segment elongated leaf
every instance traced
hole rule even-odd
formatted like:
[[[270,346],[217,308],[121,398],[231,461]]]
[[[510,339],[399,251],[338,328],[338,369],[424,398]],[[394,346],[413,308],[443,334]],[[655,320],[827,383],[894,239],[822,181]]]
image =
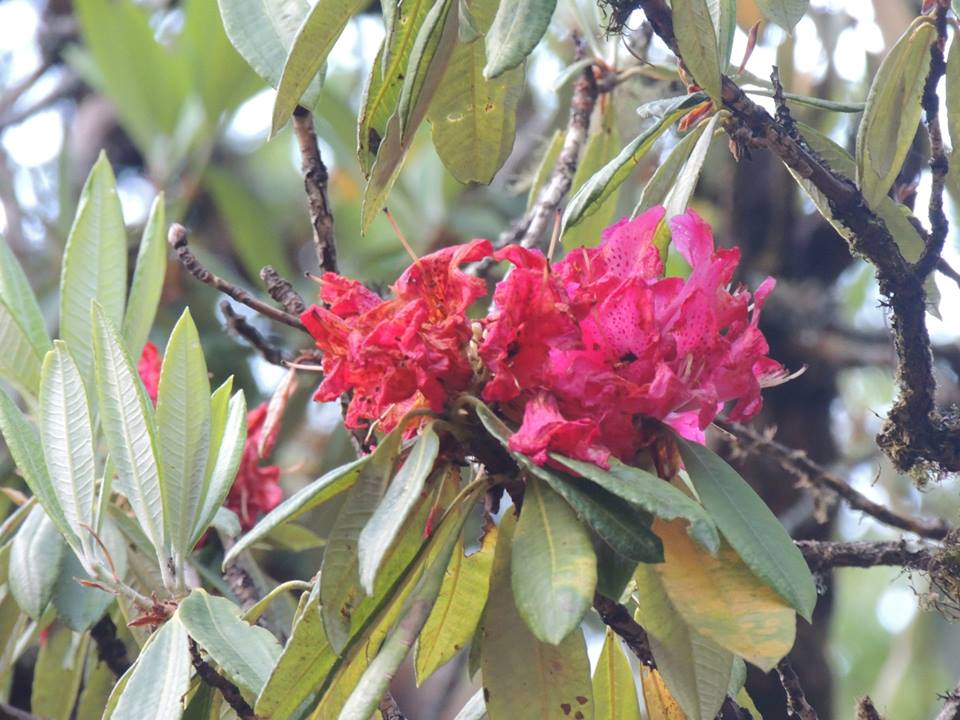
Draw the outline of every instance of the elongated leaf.
[[[196,589],[180,604],[177,615],[189,636],[195,640],[233,683],[255,696],[261,691],[280,655],[282,649],[275,637],[266,629],[249,624],[240,618],[241,609],[225,598],[211,596],[201,589]]]
[[[450,660],[466,646],[474,634],[487,599],[490,575],[497,535],[496,528],[491,528],[483,537],[480,549],[468,557],[464,557],[462,542],[455,548],[445,575],[438,599],[419,637],[415,657],[417,684],[421,685],[435,670]]]
[[[680,172],[697,143],[705,128],[705,124],[698,124],[679,141],[671,150],[645,185],[640,199],[631,216],[633,218],[657,205],[663,205]]]
[[[489,79],[495,78],[507,71],[520,65],[536,46],[547,30],[556,7],[556,0],[518,0],[500,2],[496,15],[485,40],[487,61],[483,71],[484,76]]]
[[[683,461],[692,482],[704,505],[729,543],[750,569],[809,621],[817,600],[816,585],[804,559],[786,531],[766,505],[737,473],[720,458],[704,446],[677,437],[677,441]]]
[[[74,553],[66,553],[63,558],[52,600],[57,612],[57,617],[75,632],[86,632],[103,616],[114,601],[114,596],[104,591],[95,588],[81,586],[76,580],[91,580]]]
[[[571,188],[574,195],[612,160],[618,155],[620,142],[616,121],[617,114],[613,103],[609,103],[602,116],[601,121],[590,136],[584,149]],[[614,188],[603,201],[590,207],[586,217],[580,220],[575,228],[566,228],[563,234],[563,241],[566,247],[592,247],[598,245],[601,239],[603,230],[609,225],[616,208],[619,188]]]
[[[512,544],[512,586],[517,609],[537,638],[546,643],[557,645],[578,628],[579,624],[592,602],[597,580],[596,559],[588,534],[568,505],[539,478],[531,477],[527,482],[522,512]]]
[[[220,447],[222,443],[229,413],[229,406],[233,385],[234,377],[231,375],[210,395],[210,445],[211,450],[208,455],[204,485],[205,489],[213,470],[219,453],[212,450]]]
[[[321,67],[350,18],[365,7],[366,3],[362,0],[318,0],[305,17],[289,50],[280,79],[273,111],[271,134],[275,134],[287,121]]]
[[[7,380],[22,393],[30,397],[36,397],[38,390],[42,357],[32,343],[26,327],[22,323],[16,312],[4,299],[0,298],[0,347],[4,347],[4,352],[0,354],[0,378]]]
[[[274,88],[279,86],[285,61],[299,29],[310,8],[309,0],[218,0],[219,7],[225,31],[231,42],[240,54],[260,77]],[[319,98],[321,88],[320,77],[312,77],[303,94],[303,102],[310,107],[314,106]]]
[[[670,696],[682,707],[689,720],[712,720],[717,714],[726,694],[734,658],[732,654],[701,635],[684,620],[665,591],[661,577],[651,565],[640,565],[635,576],[638,602],[637,619],[648,631],[651,649]],[[650,702],[647,686],[643,685],[645,697]],[[677,717],[665,713],[662,717]]]
[[[55,624],[50,627],[45,640],[40,645],[34,672],[34,680],[31,693],[31,712],[37,716],[54,720],[71,720],[73,709],[82,680],[87,647],[90,639],[88,635],[77,636],[65,625]]]
[[[140,525],[158,553],[162,553],[164,520],[159,469],[156,448],[156,431],[151,405],[135,367],[123,347],[115,329],[98,305],[94,310],[94,319],[97,387],[101,410],[103,429],[111,457],[117,468],[116,489],[127,497]]]
[[[553,454],[553,459],[610,492],[662,519],[668,520],[682,518],[689,522],[688,533],[709,552],[715,552],[719,547],[719,536],[715,525],[702,506],[669,483],[641,469],[625,465],[613,459],[608,472],[592,464]]]
[[[479,38],[471,42],[458,44],[451,58],[445,80],[438,88],[428,114],[434,144],[446,168],[462,183],[474,182],[489,184],[508,156],[513,146],[516,132],[516,113],[523,89],[524,69],[522,64],[492,80],[483,77],[483,68],[486,61],[484,45]],[[497,3],[473,0],[466,4],[478,32],[485,35],[498,7]]]
[[[111,720],[179,720],[183,711],[181,699],[189,687],[191,664],[188,645],[188,634],[178,617],[174,616],[159,629],[137,660],[122,690],[114,710],[110,716]]]
[[[594,674],[592,684],[596,718],[616,718],[620,720],[640,720],[641,716],[632,670],[615,633],[609,627],[606,631],[604,643]]]
[[[164,545],[172,555],[183,557],[191,552],[196,520],[203,500],[211,427],[210,391],[206,365],[198,333],[189,311],[185,309],[169,337],[160,374],[156,412],[163,518]]]
[[[78,698],[75,720],[100,720],[104,709],[116,680],[115,676],[106,663],[97,661],[95,649],[88,649],[87,671],[82,690]]]
[[[382,499],[373,512],[360,534],[358,540],[358,568],[361,585],[368,595],[372,594],[376,575],[388,549],[400,532],[421,495],[427,478],[433,470],[433,466],[439,452],[439,440],[433,428],[433,424],[429,423],[424,428],[411,449],[400,470],[390,483]]]
[[[42,314],[35,295],[19,262],[7,243],[0,236],[0,298],[22,327],[38,357],[42,358],[51,347],[51,343]],[[4,343],[1,347],[10,349],[10,345]]]
[[[782,27],[790,33],[806,12],[809,5],[809,0],[757,0],[757,4],[765,16]]]
[[[687,716],[669,691],[662,676],[658,670],[649,668],[641,665],[641,683],[648,720],[687,720]]]
[[[508,512],[501,521],[490,584],[490,593],[481,628],[481,666],[487,709],[491,720],[538,720],[545,718],[572,716],[578,711],[588,720],[594,717],[589,662],[583,635],[579,631],[571,632],[556,646],[538,640],[518,613],[511,590],[511,546],[516,526],[513,513]]]
[[[102,306],[104,314],[115,327],[120,327],[123,319],[127,277],[126,234],[114,174],[105,154],[101,153],[85,184],[65,248],[60,285],[60,335],[67,344],[86,385],[92,392],[94,368],[91,304],[94,300]]]
[[[565,135],[564,131],[557,129],[554,133],[549,143],[543,147],[542,158],[529,190],[526,209],[530,210],[536,201],[540,191],[552,172],[564,144]]]
[[[716,29],[720,62],[720,68],[726,68],[730,62],[732,49],[736,28],[736,0],[708,0],[708,6]],[[798,0],[804,2],[807,0]]]
[[[132,356],[138,358],[147,339],[155,317],[163,286],[166,269],[165,216],[164,195],[161,191],[155,199],[150,211],[143,233],[139,249],[123,322],[123,337],[127,348]]]
[[[684,64],[698,85],[704,89],[711,98],[719,101],[721,94],[721,70],[717,35],[706,0],[675,0],[672,6],[676,39]]]
[[[715,114],[706,122],[704,130],[694,146],[665,199],[664,203],[666,210],[663,222],[668,222],[671,218],[684,212],[695,189],[708,151],[713,139],[713,133],[719,118],[719,114]]]
[[[389,0],[384,4],[395,11],[388,33],[373,65],[365,87],[358,123],[358,157],[363,174],[368,177],[386,131],[388,120],[398,107],[407,67],[417,35],[427,15],[433,4],[433,0],[419,0],[405,1],[396,5]]]
[[[10,589],[22,611],[34,620],[38,620],[51,600],[63,560],[65,545],[56,526],[50,521],[42,507],[35,506],[12,542],[9,565]]]
[[[960,43],[951,43],[947,57],[946,78],[946,88],[945,103],[947,111],[947,124],[949,135],[954,146],[960,145],[960,97]],[[951,175],[957,178],[957,161],[958,155],[951,153],[949,165]]]
[[[217,454],[205,486],[205,490],[193,528],[193,536],[189,546],[194,546],[212,522],[216,514],[223,504],[235,480],[247,437],[247,406],[242,389],[231,398],[228,405],[227,416]]]
[[[604,205],[604,203],[629,176],[664,131],[690,107],[694,104],[693,99],[702,96],[694,95],[678,99],[669,106],[662,118],[623,148],[617,156],[587,180],[571,199],[564,212],[563,221],[564,228],[573,227]]]
[[[863,117],[858,131],[856,149],[857,181],[869,206],[876,207],[882,197],[886,195],[900,170],[912,143],[921,115],[921,97],[929,63],[928,49],[936,37],[936,31],[931,17],[917,17],[883,60],[871,85]]]
[[[382,499],[393,473],[395,462],[400,450],[402,423],[383,439],[374,452],[369,462],[361,466],[355,485],[340,511],[328,538],[321,568],[320,599],[325,631],[332,647],[338,651],[343,649],[348,639],[351,625],[351,611],[363,592],[358,572],[358,542],[361,532]]]
[[[473,695],[455,716],[454,720],[482,720],[487,717],[486,706],[483,695],[482,688]]]
[[[318,479],[302,488],[293,495],[283,501],[235,544],[224,558],[224,566],[230,563],[235,557],[272,533],[274,529],[294,520],[307,512],[352,488],[362,468],[369,461],[369,455],[330,471]]]
[[[95,465],[93,435],[88,401],[79,369],[62,341],[55,341],[53,350],[48,353],[43,362],[39,395],[42,421],[40,428],[44,456],[52,488],[67,524],[78,539],[82,548],[90,548],[89,531],[83,526],[92,527],[94,506]]]

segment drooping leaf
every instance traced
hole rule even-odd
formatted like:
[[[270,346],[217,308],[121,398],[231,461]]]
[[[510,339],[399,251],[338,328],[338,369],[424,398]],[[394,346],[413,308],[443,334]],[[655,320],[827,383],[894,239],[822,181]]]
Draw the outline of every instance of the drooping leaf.
[[[675,0],[672,7],[676,39],[684,64],[698,85],[704,89],[710,97],[716,100],[720,100],[722,85],[718,41],[707,0]]]
[[[39,398],[41,413],[40,433],[47,470],[58,507],[62,509],[65,521],[79,541],[80,548],[90,548],[91,542],[88,527],[93,527],[95,467],[93,433],[88,401],[79,369],[62,341],[54,341],[54,348],[45,357],[42,368]]]
[[[432,423],[428,423],[421,431],[412,448],[358,537],[358,569],[361,585],[368,595],[372,594],[377,572],[389,548],[399,534],[421,495],[428,477],[431,473],[440,448],[439,440]]]
[[[615,633],[609,627],[606,631],[604,643],[594,674],[592,684],[596,718],[617,718],[621,720],[641,720],[640,712],[633,672]]]
[[[871,85],[858,133],[856,146],[857,180],[868,205],[873,208],[886,195],[899,172],[913,141],[921,115],[921,97],[929,63],[929,48],[937,34],[932,18],[921,15],[912,23],[883,60]]]
[[[0,296],[0,345],[5,349],[0,355],[0,378],[9,382],[19,391],[29,397],[36,397],[40,378],[40,368],[42,357],[32,344],[27,330],[14,309],[10,307],[4,299]]]
[[[106,663],[97,661],[95,648],[88,648],[87,670],[85,674],[84,684],[78,699],[75,720],[100,720],[104,709],[116,680],[115,676]]]
[[[103,616],[114,600],[114,596],[104,591],[91,587],[83,587],[76,580],[91,580],[74,553],[65,553],[52,598],[58,617],[76,632],[86,632]]]
[[[115,327],[120,327],[123,319],[127,278],[127,262],[126,233],[113,171],[105,154],[101,153],[84,186],[75,218],[65,246],[60,285],[60,336],[66,342],[83,379],[89,389],[93,389],[93,333],[91,315],[91,304],[94,300],[102,306],[104,314]]]
[[[468,43],[459,42],[451,58],[445,80],[438,88],[428,114],[434,144],[445,166],[456,179],[463,183],[475,182],[489,184],[512,150],[516,131],[516,113],[523,89],[524,69],[522,64],[489,81],[483,75],[483,68],[486,61],[484,45],[478,38]],[[467,6],[478,32],[485,35],[497,9],[497,3],[473,0],[460,6]]]
[[[115,488],[126,496],[140,525],[159,554],[163,548],[164,511],[161,494],[160,475],[156,447],[156,428],[150,403],[136,369],[123,347],[114,326],[99,307],[94,308],[94,347],[96,358],[97,388],[101,411],[103,429],[112,460],[118,469]]]
[[[640,565],[636,573],[638,606],[637,619],[647,629],[652,653],[670,695],[682,708],[689,720],[713,720],[725,698],[733,663],[733,655],[699,633],[687,623],[677,610],[664,588],[662,579],[652,565]],[[650,698],[644,685],[645,697],[649,703]]]
[[[188,633],[176,614],[156,632],[133,666],[113,711],[109,716],[111,720],[179,720],[183,712],[182,697],[188,690],[192,668],[188,645]]]
[[[757,0],[757,4],[765,16],[789,32],[790,33],[806,12],[809,5],[809,0]]]
[[[533,50],[547,31],[556,7],[556,0],[517,0],[513,2],[504,0],[499,3],[496,15],[485,38],[486,64],[483,70],[484,77],[494,79],[511,69],[518,67]]]
[[[509,511],[501,521],[490,584],[490,592],[481,630],[481,666],[487,711],[491,720],[539,720],[546,717],[561,717],[579,712],[588,720],[594,717],[589,661],[583,636],[579,631],[571,632],[557,646],[541,642],[531,632],[517,610],[511,590],[511,546],[516,526],[513,513]]]
[[[89,635],[76,635],[67,627],[58,623],[50,626],[45,640],[40,645],[34,672],[34,680],[30,697],[31,711],[35,716],[56,720],[71,720],[73,710],[84,673],[84,662],[89,641]]]
[[[610,162],[619,152],[620,138],[616,123],[617,114],[615,104],[610,102],[602,115],[601,122],[597,123],[584,148],[571,188],[574,198],[581,187],[588,182]],[[597,203],[590,207],[587,217],[580,220],[575,228],[564,228],[563,241],[566,247],[592,247],[599,244],[603,231],[610,223],[616,208],[619,188],[614,188],[601,203]]]
[[[203,499],[211,428],[210,390],[206,365],[198,332],[189,311],[185,309],[170,335],[161,369],[157,397],[156,414],[160,488],[163,512],[163,534],[165,546],[173,556],[185,557],[191,551],[196,519]]]
[[[732,49],[736,28],[736,0],[708,0],[708,5],[717,33],[720,64],[721,69],[727,67],[730,62]],[[807,0],[798,0],[804,2]]]
[[[644,697],[648,720],[688,720],[680,706],[670,693],[659,670],[649,668],[641,665],[641,685]]]
[[[489,580],[497,535],[496,528],[490,528],[484,536],[479,549],[468,557],[464,557],[462,542],[455,548],[444,578],[437,601],[418,639],[414,662],[418,686],[422,684],[435,670],[450,660],[469,643],[474,634],[485,604],[489,588]]]
[[[269,535],[274,529],[294,520],[305,513],[352,488],[362,468],[369,460],[369,456],[365,456],[345,465],[335,468],[313,482],[307,485],[282,502],[262,519],[234,545],[224,558],[224,567],[242,552]]]
[[[279,81],[273,112],[271,134],[275,134],[285,124],[314,78],[319,71],[350,18],[366,6],[364,0],[319,0],[307,14],[299,28],[287,55]]]
[[[815,582],[803,557],[783,527],[766,505],[740,476],[718,456],[704,446],[678,437],[677,441],[684,464],[698,495],[725,538],[750,569],[790,604],[805,619],[810,620],[817,598]]]
[[[41,506],[35,506],[12,542],[9,564],[10,589],[21,610],[34,620],[38,621],[52,598],[66,548],[57,528],[49,519]]]
[[[513,593],[517,609],[535,636],[543,642],[558,645],[577,628],[585,613],[591,606],[596,585],[596,559],[588,534],[567,503],[537,477],[528,478],[520,519],[512,543],[511,573]]]
[[[241,609],[225,598],[211,596],[201,589],[195,589],[179,606],[177,615],[189,636],[195,640],[230,680],[240,688],[255,696],[261,691],[280,655],[281,649],[277,640],[268,630],[248,623],[241,619]]]
[[[641,197],[631,216],[633,218],[657,205],[663,205],[678,176],[692,152],[704,130],[705,124],[697,125],[684,136],[670,151],[655,171],[644,187]]]
[[[42,358],[51,347],[51,343],[39,305],[25,273],[18,260],[4,239],[0,236],[0,298],[18,321],[38,357]],[[10,345],[5,343],[1,346],[10,349]]]
[[[127,349],[133,357],[139,357],[154,321],[163,286],[166,268],[165,215],[164,195],[161,191],[155,199],[150,211],[143,233],[139,249],[123,322],[123,336]]]

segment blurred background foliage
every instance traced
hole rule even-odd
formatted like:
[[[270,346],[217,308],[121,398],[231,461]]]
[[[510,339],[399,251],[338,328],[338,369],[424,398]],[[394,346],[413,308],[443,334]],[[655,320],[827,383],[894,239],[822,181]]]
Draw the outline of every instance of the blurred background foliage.
[[[55,316],[60,256],[82,182],[102,147],[114,164],[131,241],[138,236],[156,192],[166,191],[169,217],[190,227],[193,247],[210,268],[245,287],[260,289],[259,269],[272,264],[307,297],[316,290],[303,273],[316,270],[295,142],[288,129],[266,142],[273,94],[230,46],[214,0],[6,0],[0,4],[0,230],[23,263],[50,319]],[[774,356],[793,368],[808,367],[801,379],[766,393],[767,406],[758,424],[779,426],[779,439],[848,476],[858,490],[907,514],[921,512],[956,520],[960,502],[955,478],[920,492],[878,455],[873,438],[892,399],[892,352],[873,276],[815,211],[777,161],[761,155],[735,163],[722,140],[712,145],[692,206],[713,223],[721,244],[742,247],[741,279],[753,286],[768,273],[780,281],[763,319]],[[960,628],[928,609],[928,590],[920,579],[880,568],[839,571],[826,587],[816,626],[802,631],[794,664],[824,717],[850,717],[856,697],[869,693],[885,716],[906,720],[929,717],[960,671]],[[528,62],[513,151],[490,186],[462,186],[445,170],[429,139],[429,126],[422,127],[388,205],[418,253],[477,237],[495,237],[523,212],[542,157],[567,117],[574,29],[584,34],[590,51],[612,65],[635,64],[627,48],[656,64],[672,60],[636,14],[624,40],[605,35],[603,14],[588,0],[562,1],[549,35]],[[764,79],[776,63],[788,91],[843,102],[861,103],[881,57],[919,10],[919,0],[815,0],[791,37],[774,25],[765,25],[746,69]],[[331,56],[315,113],[322,154],[328,166],[341,272],[382,287],[396,278],[408,259],[382,216],[364,237],[359,231],[363,179],[356,157],[356,119],[365,78],[383,33],[377,2],[352,20]],[[184,305],[190,305],[201,332],[214,383],[234,373],[253,405],[269,397],[284,372],[224,333],[218,295],[170,264],[153,341],[162,342]],[[287,495],[352,452],[339,423],[339,406],[310,402],[310,378],[305,378],[286,415],[276,457]],[[871,520],[797,490],[778,466],[750,460],[743,470],[796,537],[896,538]],[[606,100],[594,128],[609,135],[584,162],[596,170],[639,131],[642,121],[635,111],[641,103],[683,91],[675,74],[645,65]],[[960,291],[941,281],[941,320],[930,318],[944,403],[958,401]],[[432,678],[425,702],[403,701],[409,672],[395,685],[396,697],[412,718],[448,718],[469,694],[462,662]],[[630,213],[644,184],[680,136],[671,130],[622,188],[606,220]],[[796,105],[794,116],[851,149],[858,116]],[[273,547],[262,556],[266,569],[278,579],[310,578],[318,566],[319,550],[298,553]],[[754,0],[739,0],[733,62],[738,63],[747,45],[746,32],[761,16]],[[250,318],[275,343],[302,348],[304,337]],[[323,537],[336,507],[325,507],[303,523]],[[0,480],[8,487],[19,486],[5,451],[0,449]],[[944,255],[956,267],[959,253],[955,232]],[[924,205],[929,179],[921,173],[916,200]],[[912,167],[919,173],[924,149],[918,146]],[[0,512],[6,515],[11,501],[0,495]],[[750,678],[753,688],[764,688],[764,678]]]

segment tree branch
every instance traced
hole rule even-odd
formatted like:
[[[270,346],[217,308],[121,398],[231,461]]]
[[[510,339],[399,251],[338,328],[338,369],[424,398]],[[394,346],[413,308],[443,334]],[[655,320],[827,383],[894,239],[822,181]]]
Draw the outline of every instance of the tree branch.
[[[234,285],[216,275],[204,267],[189,248],[187,229],[175,222],[170,227],[168,235],[168,243],[176,254],[179,261],[184,268],[199,281],[212,287],[270,319],[277,321],[306,332],[306,329],[297,317],[257,299],[245,290]]]
[[[936,720],[960,720],[960,685],[959,685],[944,697],[945,703],[939,714],[937,715]]]
[[[826,489],[844,499],[851,508],[865,513],[885,524],[915,533],[920,536],[936,540],[944,540],[950,528],[940,519],[928,520],[903,516],[888,508],[871,500],[853,488],[842,478],[811,460],[805,452],[788,447],[776,441],[767,433],[762,433],[749,426],[716,418],[715,424],[737,440],[737,448],[745,454],[753,454],[775,460],[785,470],[796,478],[800,484]]]
[[[307,197],[313,233],[313,240],[319,265],[324,271],[337,272],[337,265],[334,232],[334,222],[328,198],[328,172],[320,153],[312,115],[309,111],[299,105],[293,113],[293,127],[300,151],[301,167],[304,177],[304,186]]]
[[[249,324],[245,318],[234,311],[229,301],[224,300],[219,304],[228,332],[241,338],[251,345],[268,363],[284,367],[284,355],[282,350],[270,344],[256,328]]]
[[[929,569],[933,556],[931,549],[925,546],[911,546],[905,541],[866,541],[844,542],[804,540],[794,541],[813,573],[824,573],[835,568],[846,567],[866,568],[878,566],[897,566],[913,570],[925,571]]]
[[[790,717],[794,717],[800,720],[819,720],[816,712],[806,699],[805,695],[799,680],[788,659],[784,657],[778,664],[776,669],[787,698],[787,709]]]
[[[253,709],[246,701],[240,692],[239,688],[228,680],[202,659],[198,644],[190,637],[189,646],[193,665],[202,681],[212,688],[218,690],[224,699],[230,706],[241,720],[259,720]]]

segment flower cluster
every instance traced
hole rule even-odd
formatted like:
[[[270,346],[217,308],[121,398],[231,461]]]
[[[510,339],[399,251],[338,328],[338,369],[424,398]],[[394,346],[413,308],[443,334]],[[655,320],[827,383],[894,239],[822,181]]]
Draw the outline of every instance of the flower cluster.
[[[345,424],[354,429],[375,421],[387,431],[410,409],[425,406],[437,411],[476,379],[467,352],[473,336],[466,310],[485,293],[484,283],[464,273],[459,266],[487,257],[510,262],[514,268],[495,288],[493,309],[483,322],[477,349],[486,371],[482,397],[520,425],[510,446],[543,464],[550,450],[606,466],[610,455],[629,461],[649,440],[641,425],[645,417],[665,422],[687,437],[697,439],[726,403],[732,402],[731,419],[746,419],[759,412],[761,387],[783,381],[783,367],[767,356],[768,346],[757,325],[760,310],[774,283],[767,278],[753,294],[730,283],[740,257],[737,249],[715,249],[710,227],[691,210],[670,220],[673,246],[692,268],[688,278],[664,277],[664,264],[652,240],[665,212],[657,207],[633,220],[624,220],[606,230],[598,248],[574,250],[552,266],[541,252],[512,245],[496,253],[485,239],[445,249],[416,261],[393,286],[394,299],[384,300],[355,281],[325,273],[320,296],[325,307],[314,305],[300,317],[324,354],[325,379],[314,397],[326,401],[353,392]]]

